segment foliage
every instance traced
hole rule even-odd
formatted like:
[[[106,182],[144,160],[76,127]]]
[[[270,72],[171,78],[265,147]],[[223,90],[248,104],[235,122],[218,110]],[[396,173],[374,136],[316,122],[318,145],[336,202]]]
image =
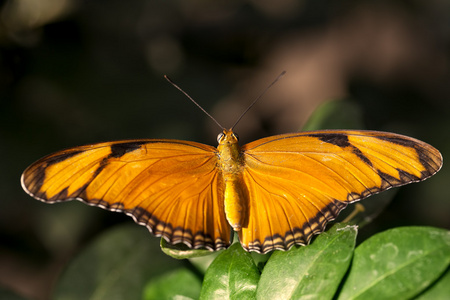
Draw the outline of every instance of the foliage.
[[[450,231],[429,227],[399,227],[374,235],[355,248],[357,226],[339,222],[318,237],[308,246],[296,246],[287,252],[276,251],[269,255],[267,261],[258,267],[252,254],[245,252],[238,242],[221,252],[211,264],[205,273],[182,260],[176,260],[164,255],[155,245],[144,228],[133,226],[120,226],[112,230],[96,241],[72,262],[61,278],[54,295],[56,299],[195,299],[281,299],[403,299],[420,295],[420,299],[441,299],[449,295],[450,266]]]

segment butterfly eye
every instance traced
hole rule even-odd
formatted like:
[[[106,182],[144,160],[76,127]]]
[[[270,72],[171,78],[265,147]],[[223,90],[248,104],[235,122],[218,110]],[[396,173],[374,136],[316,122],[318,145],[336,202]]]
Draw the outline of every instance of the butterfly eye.
[[[221,140],[224,136],[224,133],[219,133],[217,137],[217,141],[219,144]]]
[[[233,136],[237,139],[235,140],[239,141],[239,137],[238,134],[234,133],[233,132]]]

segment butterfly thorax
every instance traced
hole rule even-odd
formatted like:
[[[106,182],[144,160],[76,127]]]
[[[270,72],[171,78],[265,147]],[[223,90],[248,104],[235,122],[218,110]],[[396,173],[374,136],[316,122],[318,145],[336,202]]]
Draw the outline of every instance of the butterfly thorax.
[[[240,151],[240,147],[238,143],[238,139],[236,135],[230,130],[225,130],[219,135],[218,139],[219,143],[218,148],[218,154],[220,167],[225,177],[229,175],[236,175],[242,171],[243,163]]]
[[[243,159],[238,141],[237,134],[236,136],[231,129],[229,130],[225,130],[219,135],[218,139],[219,143],[218,148],[218,161],[225,188],[224,193],[225,213],[228,221],[235,231],[238,231],[245,225],[246,219],[248,196],[242,178],[242,173],[244,165]]]

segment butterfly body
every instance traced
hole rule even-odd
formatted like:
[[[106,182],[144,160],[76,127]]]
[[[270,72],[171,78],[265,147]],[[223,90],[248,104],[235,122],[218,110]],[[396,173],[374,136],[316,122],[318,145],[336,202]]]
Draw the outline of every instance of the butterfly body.
[[[244,164],[240,146],[239,147],[237,136],[230,130],[225,130],[218,136],[218,160],[224,184],[224,201],[226,217],[229,223],[235,231],[240,231],[246,219],[245,219],[247,211],[246,207],[248,202],[248,194],[245,189],[245,186],[242,179],[242,174],[245,164]]]
[[[95,206],[128,214],[139,224],[146,226],[154,235],[163,237],[171,244],[183,243],[192,248],[223,249],[229,246],[233,229],[238,232],[240,242],[245,250],[266,253],[273,250],[287,250],[296,244],[307,245],[313,235],[323,231],[328,221],[333,220],[346,205],[389,188],[423,180],[435,174],[442,167],[442,157],[438,150],[421,141],[398,134],[374,131],[328,130],[287,134],[263,138],[240,147],[233,130],[224,130],[220,136],[218,148],[190,141],[145,139],[102,143],[72,148],[49,155],[37,161],[25,170],[21,179],[24,190],[36,199],[49,203],[76,199]]]

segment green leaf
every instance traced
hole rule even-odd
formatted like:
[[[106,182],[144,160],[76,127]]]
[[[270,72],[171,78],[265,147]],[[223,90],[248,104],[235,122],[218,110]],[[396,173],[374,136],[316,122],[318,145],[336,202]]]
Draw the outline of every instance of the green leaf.
[[[439,277],[446,269],[450,262],[450,232],[442,229],[427,227],[405,227],[401,228],[395,228],[375,235],[361,244],[355,251],[353,262],[349,275],[344,284],[338,299],[407,299],[413,297],[425,289]]]
[[[416,299],[419,300],[427,300],[448,299],[450,296],[450,268],[447,268],[446,272],[428,289]]]
[[[186,269],[179,269],[151,280],[146,286],[143,299],[147,300],[160,299],[162,300],[167,299],[198,299],[200,292],[202,283],[200,278],[193,273],[193,272]]]
[[[318,107],[317,107],[301,130],[305,131],[309,130],[332,129],[360,129],[364,128],[362,111],[359,105],[353,101],[345,99],[341,100],[334,100],[325,102]]]
[[[240,243],[235,243],[228,249],[222,252],[212,263],[206,272],[200,297],[200,299],[255,299],[256,286],[260,277],[260,274],[250,254],[241,248]]]
[[[144,284],[152,277],[163,273],[183,265],[182,261],[177,261],[163,254],[158,245],[159,240],[152,237],[146,229],[133,224],[133,225],[118,226],[101,236],[90,245],[77,257],[71,262],[58,284],[53,298],[66,300],[71,299],[88,299],[92,300],[99,299],[142,299]]]
[[[330,229],[317,237],[314,242],[307,246],[298,246],[286,252],[277,251],[269,259],[263,271],[257,290],[257,299],[332,299],[340,283],[342,278],[345,274],[351,261],[357,233],[357,227],[340,223],[335,225]]]
[[[184,259],[200,257],[207,256],[216,253],[206,249],[192,249],[188,247],[188,246],[184,244],[179,243],[181,244],[172,245],[168,243],[167,242],[164,238],[160,238],[160,246],[163,252],[169,256],[176,259]]]

